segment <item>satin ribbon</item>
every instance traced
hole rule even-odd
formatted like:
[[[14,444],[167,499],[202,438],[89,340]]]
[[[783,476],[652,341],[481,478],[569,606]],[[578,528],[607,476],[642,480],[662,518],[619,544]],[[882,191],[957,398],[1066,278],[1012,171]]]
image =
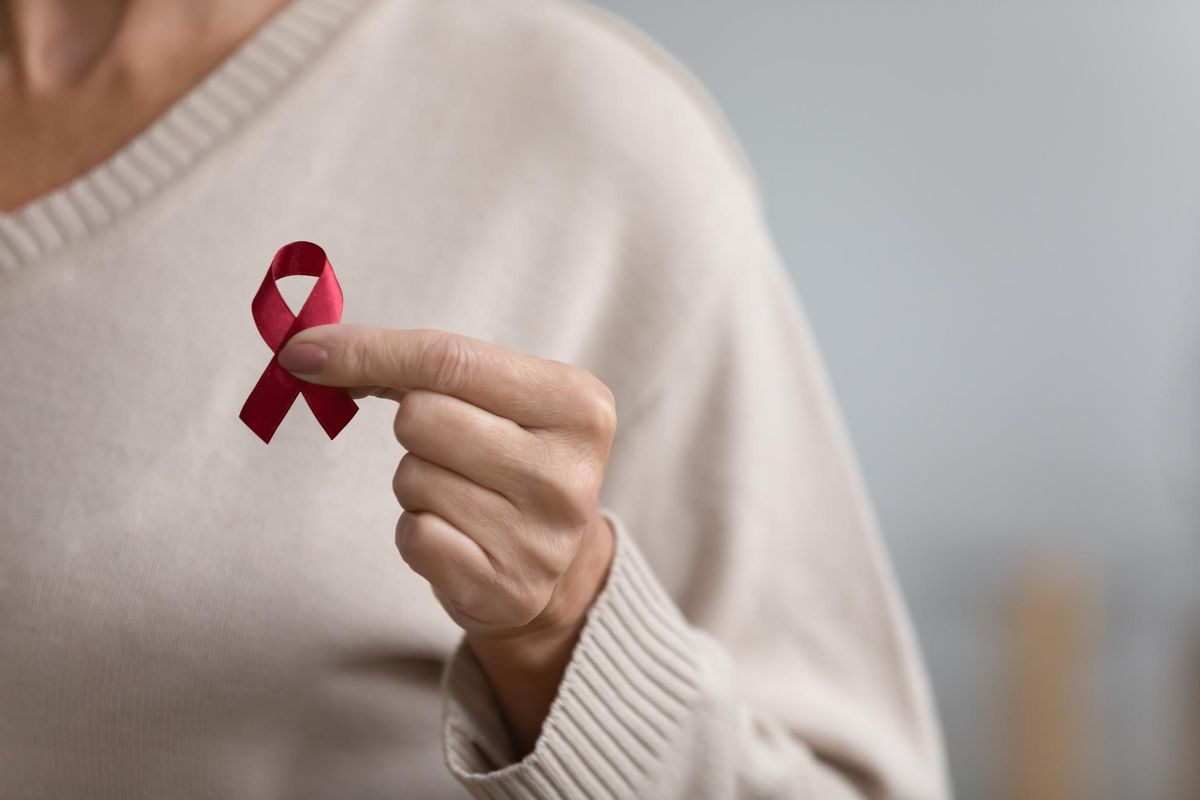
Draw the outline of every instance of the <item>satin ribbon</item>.
[[[312,326],[340,322],[343,298],[339,283],[323,249],[314,243],[299,240],[283,246],[276,252],[264,280],[250,306],[259,333],[275,355],[295,333]],[[298,395],[302,395],[318,421],[332,440],[358,411],[358,406],[344,388],[323,386],[301,380],[281,367],[274,355],[245,402],[238,417],[265,442],[269,442]],[[275,282],[281,278],[296,275],[312,276],[318,278],[298,315],[293,313],[279,292]]]

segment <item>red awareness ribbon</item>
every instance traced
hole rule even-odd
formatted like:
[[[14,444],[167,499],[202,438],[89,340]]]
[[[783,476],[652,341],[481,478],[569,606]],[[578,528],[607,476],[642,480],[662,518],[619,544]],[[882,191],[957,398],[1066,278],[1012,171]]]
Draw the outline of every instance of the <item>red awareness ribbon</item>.
[[[312,326],[340,322],[343,300],[341,289],[328,258],[321,247],[311,242],[297,241],[283,246],[276,252],[262,284],[252,301],[252,314],[261,336],[275,354],[299,331]],[[302,394],[314,415],[332,440],[358,412],[358,406],[344,388],[325,386],[303,381],[281,367],[274,354],[245,403],[238,417],[267,444],[298,395]],[[293,314],[276,287],[276,280],[297,274],[318,278],[298,315]]]

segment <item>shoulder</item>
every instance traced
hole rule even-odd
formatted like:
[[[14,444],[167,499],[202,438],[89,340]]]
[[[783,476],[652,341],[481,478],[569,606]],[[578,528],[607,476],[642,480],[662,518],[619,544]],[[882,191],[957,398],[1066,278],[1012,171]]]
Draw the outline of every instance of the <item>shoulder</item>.
[[[455,99],[457,115],[482,125],[517,158],[525,149],[550,163],[558,159],[579,161],[581,166],[602,168],[615,180],[624,179],[629,189],[676,191],[686,195],[717,189],[755,205],[759,194],[755,175],[727,120],[706,88],[682,63],[657,42],[617,15],[579,0],[415,0],[394,17],[404,30],[395,56],[409,68],[421,63],[440,92]]]
[[[655,40],[619,16],[580,0],[512,0],[490,5],[506,7],[508,14],[516,16],[530,47],[528,51],[534,70],[544,76],[548,98],[565,112],[590,125],[582,133],[602,143],[637,153],[647,151],[664,160],[704,155],[727,170],[726,178],[753,183],[753,173],[724,115],[706,88],[678,59]]]
[[[647,393],[693,332],[722,312],[721,292],[763,262],[765,229],[756,178],[728,121],[702,83],[665,48],[624,20],[580,0],[410,0],[382,6],[371,35],[372,69],[367,71],[388,102],[373,104],[367,115],[372,131],[385,131],[392,151],[420,150],[422,164],[406,164],[408,178],[415,174],[476,228],[488,231],[489,257],[504,265],[504,286],[537,287],[537,295],[524,291],[521,309],[539,301],[571,304],[523,314],[522,345],[541,352],[543,342],[569,342],[572,351],[558,354],[639,395]],[[567,336],[552,323],[561,318],[587,328]]]

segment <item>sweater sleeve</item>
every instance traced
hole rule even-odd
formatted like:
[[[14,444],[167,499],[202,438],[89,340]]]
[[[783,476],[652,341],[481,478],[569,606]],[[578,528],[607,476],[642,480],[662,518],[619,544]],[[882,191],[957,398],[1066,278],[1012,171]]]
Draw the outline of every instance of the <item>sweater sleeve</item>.
[[[478,798],[942,798],[948,793],[939,733],[916,642],[802,307],[760,218],[738,234],[709,301],[699,310],[649,398],[621,422],[601,499],[618,541],[610,578],[591,611],[535,749],[520,761],[512,761],[496,701],[469,650],[460,647],[446,670],[444,743],[450,772]]]

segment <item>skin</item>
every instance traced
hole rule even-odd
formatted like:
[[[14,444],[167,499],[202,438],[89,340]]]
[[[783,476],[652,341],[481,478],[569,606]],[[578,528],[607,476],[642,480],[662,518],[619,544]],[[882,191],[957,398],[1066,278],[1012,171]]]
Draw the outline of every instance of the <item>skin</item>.
[[[173,101],[192,87],[287,1],[279,0],[0,0],[0,169],[0,210],[10,211],[66,183],[111,155],[163,113]]]
[[[396,526],[396,544],[405,562],[427,580],[447,613],[466,633],[466,639],[496,691],[521,756],[533,748],[590,607],[603,586],[614,553],[613,531],[599,511],[598,498],[617,422],[612,392],[592,374],[563,362],[517,353],[486,341],[438,330],[391,330],[348,324],[316,326],[297,333],[278,354],[279,364],[307,382],[349,388],[355,397],[373,395],[399,402],[392,432],[407,451],[394,474],[393,491],[403,510]]]
[[[396,468],[392,489],[401,507],[394,539],[402,559],[425,579],[481,664],[505,714],[519,758],[533,749],[586,618],[606,579],[614,552],[614,533],[599,511],[599,495],[617,423],[613,394],[598,378],[569,364],[515,352],[481,340],[437,330],[390,330],[340,323],[299,332],[278,355],[280,364],[307,381],[348,388],[355,397],[374,396],[399,403],[392,432],[407,452]],[[131,140],[287,1],[279,0],[0,0],[0,210],[14,209],[81,175]]]

